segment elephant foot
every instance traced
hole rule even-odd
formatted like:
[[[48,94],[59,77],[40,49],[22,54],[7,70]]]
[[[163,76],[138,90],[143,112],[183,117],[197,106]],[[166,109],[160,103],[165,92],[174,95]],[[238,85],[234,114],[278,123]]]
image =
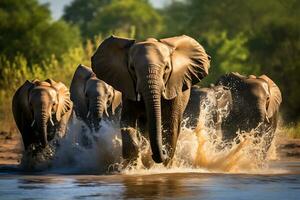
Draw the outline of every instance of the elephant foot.
[[[124,159],[135,160],[138,158],[139,149],[138,146],[139,142],[136,134],[136,130],[132,128],[123,128],[121,129],[122,141],[122,154]]]
[[[154,164],[154,162],[151,155],[151,149],[149,148],[147,148],[146,152],[142,152],[141,159],[142,163],[145,168],[150,169]]]

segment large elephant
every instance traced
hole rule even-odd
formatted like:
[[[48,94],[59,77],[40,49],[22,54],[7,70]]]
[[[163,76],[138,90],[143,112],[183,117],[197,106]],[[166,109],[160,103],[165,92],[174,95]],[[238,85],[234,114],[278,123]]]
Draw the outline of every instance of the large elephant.
[[[52,140],[56,137],[61,138],[65,135],[68,121],[71,115],[73,104],[71,100],[69,91],[63,83],[54,81],[50,79],[43,81],[36,80],[30,81],[27,80],[16,92],[13,97],[12,107],[14,118],[23,140],[25,151],[29,149],[32,145],[43,148],[47,146],[48,142]]]
[[[247,77],[239,74],[240,73],[230,73],[220,77],[217,81],[215,85],[222,85],[230,89],[232,96],[232,108],[230,111],[228,116],[223,120],[222,125],[223,139],[228,140],[235,138],[238,130],[249,132],[253,129],[257,129],[258,135],[265,134],[266,146],[267,151],[274,136],[275,131],[277,127],[279,107],[282,101],[282,98],[280,90],[276,84],[268,77],[264,75],[258,77],[251,75]]]
[[[107,118],[111,120],[118,118],[118,114],[120,115],[121,104],[122,98],[122,94],[111,86],[110,86],[103,81],[97,78],[90,68],[80,64],[77,68],[75,72],[72,80],[70,89],[71,95],[71,99],[74,104],[74,108],[76,115],[86,123],[90,128],[92,130],[98,131],[100,127],[100,123],[102,118]],[[103,116],[104,112],[106,116]]]
[[[158,39],[150,38],[142,42],[135,42],[135,40],[111,36],[102,42],[95,53],[92,57],[92,69],[98,77],[123,93],[123,106],[121,116],[122,152],[125,159],[131,161],[136,159],[138,155],[139,138],[137,134],[138,129],[147,137],[149,137],[152,154],[152,159],[157,163],[162,163],[167,164],[173,156],[175,151],[177,140],[180,130],[182,115],[189,98],[191,86],[197,83],[207,75],[210,64],[210,56],[207,55],[203,47],[195,40],[187,36],[181,36],[157,40]]]

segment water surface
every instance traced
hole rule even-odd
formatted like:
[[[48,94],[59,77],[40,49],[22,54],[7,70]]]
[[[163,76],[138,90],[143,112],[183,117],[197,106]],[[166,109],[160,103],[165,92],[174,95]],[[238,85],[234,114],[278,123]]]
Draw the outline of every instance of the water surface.
[[[254,174],[240,174],[218,173],[199,172],[199,170],[193,170],[181,172],[170,171],[166,170],[161,173],[148,171],[129,174],[99,175],[83,175],[49,174],[45,173],[39,174],[22,174],[10,171],[3,171],[0,176],[0,199],[12,200],[25,199],[124,199],[128,198],[149,199],[169,199],[173,198],[180,199],[260,199],[299,199],[300,193],[300,162],[274,162],[272,165],[273,169],[271,174],[266,173]]]

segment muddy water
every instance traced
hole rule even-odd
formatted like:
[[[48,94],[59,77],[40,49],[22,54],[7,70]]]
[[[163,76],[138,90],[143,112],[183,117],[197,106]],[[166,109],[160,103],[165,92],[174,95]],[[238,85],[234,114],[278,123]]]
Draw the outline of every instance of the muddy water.
[[[18,167],[5,167],[0,170],[0,199],[115,199],[133,198],[144,199],[167,199],[171,198],[184,199],[299,199],[300,193],[300,161],[283,160],[278,157],[273,147],[265,158],[262,150],[265,144],[253,137],[251,133],[240,133],[239,143],[233,142],[229,144],[223,144],[216,133],[212,132],[210,128],[201,127],[195,130],[184,128],[180,136],[173,162],[167,167],[160,165],[153,165],[149,168],[145,168],[142,163],[149,153],[148,144],[141,140],[141,155],[137,162],[133,165],[124,166],[121,157],[121,144],[119,127],[108,123],[102,124],[101,133],[91,133],[86,130],[82,130],[83,125],[76,120],[69,130],[68,136],[61,142],[60,147],[55,153],[56,157],[49,163],[39,166],[39,172],[26,173]]]

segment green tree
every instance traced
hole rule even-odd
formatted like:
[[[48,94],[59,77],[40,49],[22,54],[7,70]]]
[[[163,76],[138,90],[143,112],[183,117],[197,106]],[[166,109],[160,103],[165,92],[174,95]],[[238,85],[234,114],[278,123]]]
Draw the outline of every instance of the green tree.
[[[105,36],[109,34],[115,34],[130,37],[134,36],[140,39],[157,35],[162,28],[163,20],[157,10],[155,10],[147,0],[94,0],[87,2],[84,0],[75,0],[71,5],[65,8],[64,19],[74,24],[79,25],[83,36],[86,37],[92,38],[96,35],[100,34]]]
[[[162,20],[160,16],[157,12],[147,1],[143,0],[114,0],[112,3],[106,6],[99,12],[97,14],[90,24],[90,29],[92,33],[96,34],[101,33],[105,35],[112,33],[120,35],[121,33],[127,36],[134,36],[143,39],[149,37],[154,37],[161,30],[162,24]]]
[[[59,58],[65,52],[70,48],[78,46],[80,42],[80,38],[78,29],[69,25],[63,21],[52,21],[50,12],[46,5],[41,5],[35,0],[21,1],[23,0],[16,0],[12,1],[8,0],[0,0],[0,54],[4,55],[8,58],[11,59],[18,54],[21,54],[25,56],[30,64],[38,63],[54,54]]]
[[[299,80],[300,72],[300,61],[299,57],[300,53],[300,26],[299,21],[293,21],[287,22],[283,23],[270,24],[258,32],[248,43],[248,47],[251,52],[250,59],[250,63],[255,63],[259,66],[261,73],[266,74],[272,78],[279,86],[281,90],[283,98],[283,110],[285,119],[292,120],[300,120],[300,107],[299,103],[300,95],[300,78]]]
[[[63,19],[72,24],[78,25],[80,29],[82,36],[85,37],[91,35],[87,27],[88,23],[92,21],[97,13],[97,12],[101,12],[102,8],[106,5],[110,3],[111,3],[112,0],[88,0],[90,1],[82,0],[74,0],[70,5],[66,6],[64,10]]]

